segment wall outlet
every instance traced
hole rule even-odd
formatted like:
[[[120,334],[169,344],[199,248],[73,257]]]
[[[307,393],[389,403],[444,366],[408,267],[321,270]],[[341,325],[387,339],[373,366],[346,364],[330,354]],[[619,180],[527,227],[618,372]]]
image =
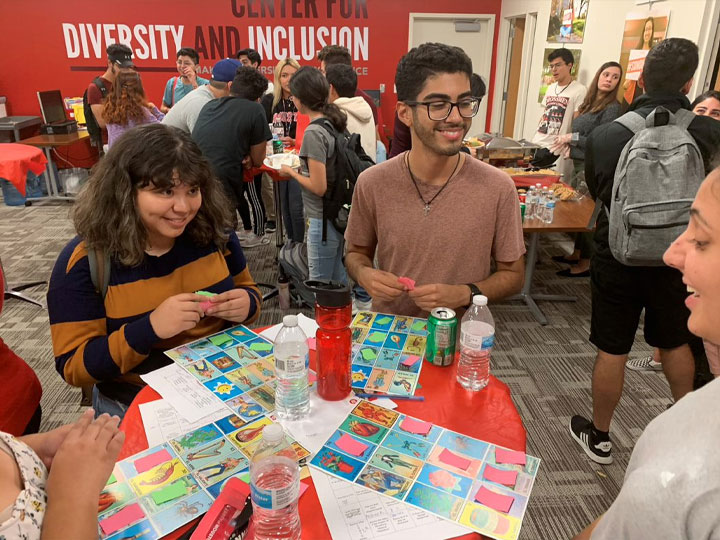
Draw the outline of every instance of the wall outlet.
[[[380,84],[379,89],[380,93],[385,93],[385,84]]]

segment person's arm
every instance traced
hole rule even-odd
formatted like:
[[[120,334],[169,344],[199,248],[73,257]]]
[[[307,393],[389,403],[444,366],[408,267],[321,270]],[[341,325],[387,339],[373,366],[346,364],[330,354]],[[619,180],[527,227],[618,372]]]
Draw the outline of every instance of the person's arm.
[[[593,531],[598,523],[602,517],[602,515],[599,517],[589,525],[585,529],[575,536],[573,540],[590,540]]]
[[[167,81],[163,96],[160,109],[161,112],[166,114],[170,109],[173,102],[172,96],[174,89],[174,85],[175,77],[172,77]]]
[[[147,108],[150,114],[154,117],[157,122],[161,122],[164,118],[165,114],[160,111],[153,103],[149,103]]]
[[[250,133],[244,132],[242,126],[238,126],[238,140],[249,140],[250,144],[250,151],[249,155],[252,167],[261,167],[266,156],[266,143],[273,138],[269,128],[265,112],[260,103],[254,103],[252,115],[250,118]]]
[[[326,167],[324,163],[308,157],[308,164],[309,176],[305,176],[286,165],[282,166],[281,171],[287,175],[295,179],[306,189],[319,197],[323,197],[327,189]]]
[[[253,167],[261,167],[266,156],[266,142],[261,142],[250,147],[250,153],[251,163]]]
[[[100,103],[101,104],[92,104],[91,109],[96,120],[100,128],[106,128],[106,122],[103,116],[104,104]]]

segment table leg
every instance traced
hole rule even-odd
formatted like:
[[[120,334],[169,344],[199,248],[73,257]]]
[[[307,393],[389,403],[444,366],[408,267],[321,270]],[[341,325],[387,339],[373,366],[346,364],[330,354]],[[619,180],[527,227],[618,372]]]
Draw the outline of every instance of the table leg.
[[[8,281],[4,281],[4,288],[3,292],[4,298],[15,298],[38,306],[42,308],[46,307],[43,303],[32,298],[20,292],[18,292],[31,287],[47,284],[47,281],[42,281],[26,282],[10,285]],[[2,262],[0,259],[0,272],[7,277],[7,275],[2,267]]]

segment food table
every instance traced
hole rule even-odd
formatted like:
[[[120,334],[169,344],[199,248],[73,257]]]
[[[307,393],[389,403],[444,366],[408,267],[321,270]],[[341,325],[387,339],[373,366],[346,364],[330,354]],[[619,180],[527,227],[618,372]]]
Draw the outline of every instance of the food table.
[[[47,159],[48,166],[45,175],[45,179],[48,191],[48,196],[27,199],[26,204],[28,205],[34,202],[69,201],[73,201],[75,197],[62,195],[60,193],[59,183],[52,160],[52,150],[57,147],[72,145],[89,137],[88,131],[79,131],[77,132],[68,134],[46,135],[40,135],[22,140],[22,144],[34,146],[41,148],[44,152]]]
[[[450,368],[444,368],[425,363],[420,376],[420,385],[416,394],[426,397],[424,402],[398,400],[397,411],[429,421],[459,432],[516,450],[525,451],[526,435],[522,421],[512,401],[508,387],[491,375],[488,387],[478,393],[465,390],[456,383],[455,376],[457,361]],[[138,395],[129,408],[120,427],[127,435],[119,460],[149,448],[138,405],[159,399],[160,395],[147,386]],[[303,480],[309,488],[299,501],[303,538],[314,539],[326,539],[331,538],[311,477]],[[169,539],[176,539],[193,525],[187,525],[165,537]],[[459,538],[468,539],[481,538],[478,534],[472,533]],[[315,353],[311,351],[311,367],[314,367]]]

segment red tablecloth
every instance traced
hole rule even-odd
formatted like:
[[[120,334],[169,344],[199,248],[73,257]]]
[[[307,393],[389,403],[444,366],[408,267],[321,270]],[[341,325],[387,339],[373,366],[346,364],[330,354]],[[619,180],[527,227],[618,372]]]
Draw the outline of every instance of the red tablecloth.
[[[426,397],[424,402],[398,400],[398,411],[486,441],[517,450],[525,451],[526,435],[522,421],[512,401],[509,390],[505,384],[491,376],[489,385],[482,392],[473,392],[462,389],[455,380],[457,362],[448,368],[441,368],[424,362],[420,378],[420,387],[415,394]],[[125,415],[121,428],[126,434],[126,440],[119,458],[123,459],[146,449],[148,445],[139,411],[138,404],[160,399],[160,395],[147,386],[138,395]],[[310,486],[299,502],[303,538],[315,540],[331,538],[314,485],[309,477],[304,481]],[[166,538],[176,538],[191,525],[187,525]],[[476,539],[481,535],[469,534],[459,538]],[[314,351],[311,351],[311,367],[314,367]]]
[[[41,148],[22,144],[10,143],[2,143],[0,146],[0,177],[7,180],[12,183],[24,197],[26,194],[26,179],[28,171],[32,171],[34,174],[39,175],[45,171],[47,160]]]

